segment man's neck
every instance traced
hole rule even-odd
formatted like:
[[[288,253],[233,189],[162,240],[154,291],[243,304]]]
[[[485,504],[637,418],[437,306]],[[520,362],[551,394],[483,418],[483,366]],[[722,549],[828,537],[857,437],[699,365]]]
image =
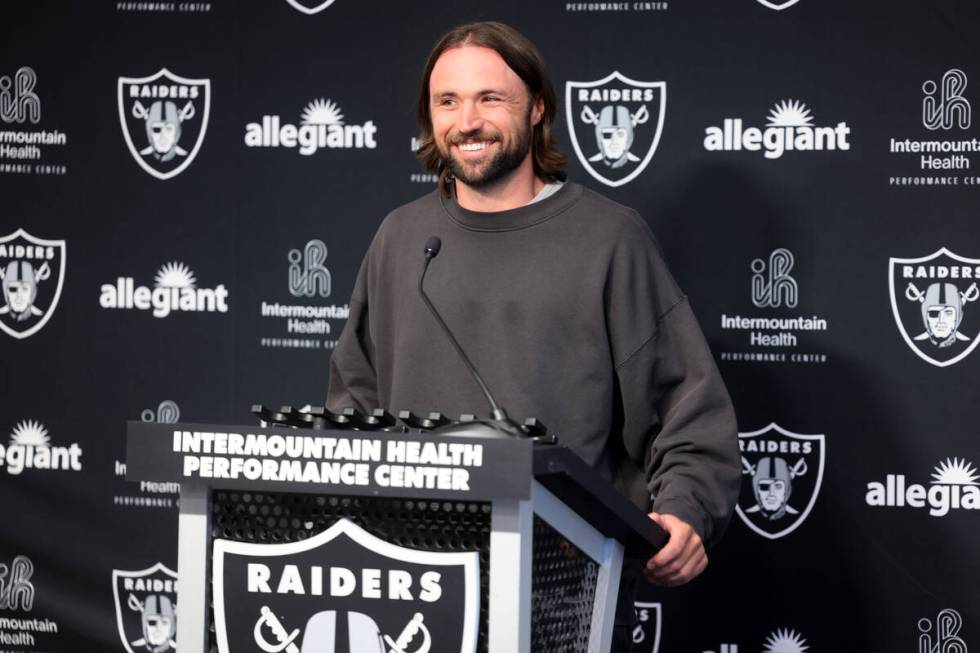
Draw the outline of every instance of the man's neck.
[[[455,184],[456,200],[460,207],[474,212],[495,212],[513,209],[528,204],[545,185],[544,181],[534,175],[532,162],[529,155],[512,173],[492,184],[475,188],[467,185],[456,179]]]

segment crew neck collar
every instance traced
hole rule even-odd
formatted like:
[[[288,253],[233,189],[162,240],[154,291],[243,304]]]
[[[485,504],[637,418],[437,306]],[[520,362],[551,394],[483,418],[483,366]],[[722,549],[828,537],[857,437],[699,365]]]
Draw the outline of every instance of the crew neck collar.
[[[441,204],[452,221],[467,229],[479,231],[507,231],[525,228],[547,220],[562,212],[577,200],[582,195],[582,187],[572,182],[566,182],[563,186],[550,196],[539,201],[509,210],[488,212],[472,211],[459,206],[454,197],[447,198],[439,194]]]

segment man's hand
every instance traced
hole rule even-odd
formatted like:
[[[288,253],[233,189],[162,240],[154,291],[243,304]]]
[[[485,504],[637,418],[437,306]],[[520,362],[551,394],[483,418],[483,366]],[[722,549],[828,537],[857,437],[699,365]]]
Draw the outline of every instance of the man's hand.
[[[648,515],[671,536],[666,545],[655,555],[647,561],[643,572],[650,582],[660,585],[670,587],[682,585],[696,577],[706,568],[708,561],[701,537],[684,521],[670,514],[661,514],[653,512]]]

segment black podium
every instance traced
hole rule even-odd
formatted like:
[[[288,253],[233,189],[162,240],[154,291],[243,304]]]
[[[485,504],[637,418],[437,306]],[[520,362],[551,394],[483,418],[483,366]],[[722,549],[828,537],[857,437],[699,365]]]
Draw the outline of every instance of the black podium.
[[[127,479],[180,482],[176,644],[181,653],[209,652],[322,653],[460,653],[599,652],[609,648],[623,557],[646,558],[666,541],[666,534],[565,447],[535,445],[522,439],[449,437],[432,432],[378,432],[130,422],[127,439]]]

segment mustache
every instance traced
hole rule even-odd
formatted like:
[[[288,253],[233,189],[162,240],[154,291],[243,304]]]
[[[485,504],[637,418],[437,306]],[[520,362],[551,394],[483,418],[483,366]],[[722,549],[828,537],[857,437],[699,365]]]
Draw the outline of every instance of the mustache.
[[[446,139],[448,144],[452,145],[456,145],[467,142],[478,141],[500,141],[500,133],[481,130],[478,131],[452,134]]]

